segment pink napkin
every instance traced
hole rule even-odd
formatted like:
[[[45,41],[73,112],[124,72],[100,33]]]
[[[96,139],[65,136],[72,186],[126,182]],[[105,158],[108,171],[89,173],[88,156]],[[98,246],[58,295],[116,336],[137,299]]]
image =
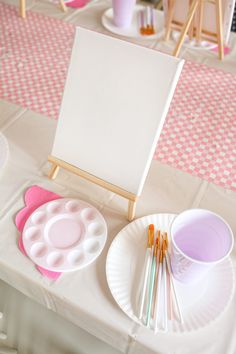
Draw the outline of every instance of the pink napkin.
[[[80,8],[85,6],[89,1],[90,0],[68,0],[70,1],[66,1],[65,4],[67,7],[76,8]]]
[[[226,55],[230,53],[231,49],[228,47],[224,47],[224,54]],[[213,48],[212,51],[219,53],[218,52],[218,46],[217,46]]]
[[[19,247],[22,253],[27,256],[23,245],[22,238],[22,232],[25,224],[30,215],[39,207],[44,204],[50,201],[61,198],[61,196],[35,185],[30,187],[26,192],[24,198],[26,206],[18,212],[15,218],[15,223],[17,227],[21,234],[18,242]],[[60,276],[61,272],[55,272],[47,270],[41,267],[36,265],[36,267],[40,272],[43,275],[51,279],[56,280]]]

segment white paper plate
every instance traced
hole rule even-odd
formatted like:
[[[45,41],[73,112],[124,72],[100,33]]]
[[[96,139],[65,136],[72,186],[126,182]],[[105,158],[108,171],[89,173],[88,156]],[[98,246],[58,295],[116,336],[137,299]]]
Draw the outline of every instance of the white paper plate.
[[[188,36],[186,36],[183,44],[187,47],[193,49],[200,50],[198,49],[209,50],[213,49],[217,47],[217,44],[209,42],[205,40],[198,43],[194,37],[191,41]],[[180,34],[180,32],[176,31],[172,31],[172,37],[176,43],[178,41]]]
[[[154,10],[155,21],[156,23],[156,29],[155,27],[156,32],[155,34],[146,36],[145,35],[141,35],[139,31],[139,20],[138,15],[140,10],[144,9],[144,7],[140,5],[136,5],[134,11],[132,22],[131,26],[128,28],[122,28],[116,27],[113,23],[113,12],[112,8],[109,9],[105,11],[102,17],[102,23],[105,28],[111,32],[121,36],[133,38],[137,38],[146,40],[151,39],[155,39],[160,38],[163,36],[164,32],[164,18],[161,12],[156,10]]]
[[[107,236],[107,228],[106,223],[103,217],[97,209],[88,203],[75,199],[63,198],[44,204],[33,212],[27,221],[24,227],[22,238],[25,250],[30,259],[36,264],[44,268],[52,271],[63,272],[78,270],[86,266],[95,260],[99,255],[104,247]]]
[[[142,325],[142,322],[137,318],[138,308],[138,291],[140,283],[140,277],[145,255],[147,239],[147,234],[148,224],[154,223],[155,227],[168,232],[170,223],[174,218],[175,214],[157,214],[144,217],[136,220],[128,225],[120,231],[112,243],[108,253],[106,265],[106,274],[109,287],[114,298],[122,310],[133,320]],[[235,279],[231,259],[227,260],[216,266],[208,273],[204,279],[195,283],[185,284],[175,281],[178,296],[183,314],[184,322],[182,325],[177,321],[168,321],[168,328],[169,332],[186,332],[196,330],[207,325],[218,317],[228,306],[233,296],[235,285]]]
[[[0,171],[4,168],[7,162],[9,154],[9,149],[7,140],[4,135],[0,132]]]

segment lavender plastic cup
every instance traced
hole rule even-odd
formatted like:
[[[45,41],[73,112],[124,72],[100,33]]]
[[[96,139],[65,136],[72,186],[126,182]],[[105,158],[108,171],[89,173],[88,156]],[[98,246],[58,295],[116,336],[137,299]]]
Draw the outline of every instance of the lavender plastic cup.
[[[130,26],[132,21],[133,13],[136,1],[137,0],[112,0],[113,16],[113,21],[115,26],[122,28],[126,28]]]
[[[205,275],[208,270],[228,257],[233,248],[234,240],[232,231],[228,224],[218,215],[208,210],[200,209],[191,209],[183,212],[176,217],[171,224],[170,231],[172,241],[171,254],[171,264],[173,276],[178,280],[185,283],[195,281]]]

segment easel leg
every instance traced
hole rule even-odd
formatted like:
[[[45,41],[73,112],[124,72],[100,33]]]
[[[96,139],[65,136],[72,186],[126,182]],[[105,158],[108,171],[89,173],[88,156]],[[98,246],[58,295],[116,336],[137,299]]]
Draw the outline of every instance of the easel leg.
[[[59,166],[55,164],[53,164],[48,176],[50,179],[55,179],[59,170]]]
[[[173,54],[173,56],[178,56],[182,45],[184,41],[185,36],[187,33],[189,29],[191,22],[192,21],[197,8],[199,4],[199,0],[193,0],[193,1],[190,8],[187,19],[185,23],[181,32],[181,34],[178,41],[174,51]]]
[[[20,0],[20,16],[23,18],[27,17],[26,16],[26,7],[25,0]]]
[[[219,58],[221,61],[224,57],[224,48],[223,41],[222,18],[222,0],[216,0],[216,23],[218,42],[218,46]]]
[[[128,211],[128,217],[127,217],[129,221],[132,221],[134,219],[136,207],[136,201],[133,201],[129,200]]]
[[[67,8],[64,2],[64,0],[60,0],[60,4],[63,11],[66,12],[67,10]]]
[[[192,40],[194,36],[194,16],[193,19],[191,22],[188,32],[189,40]],[[192,1],[193,0],[189,0],[189,7],[191,7]]]
[[[171,31],[171,25],[173,17],[174,9],[175,0],[169,0],[169,4],[167,20],[166,27],[165,39],[166,41],[169,40]]]
[[[197,21],[198,23],[196,31],[196,38],[198,43],[202,42],[201,41],[202,24],[203,18],[203,12],[204,4],[204,0],[200,0],[199,4],[198,15],[198,21]]]

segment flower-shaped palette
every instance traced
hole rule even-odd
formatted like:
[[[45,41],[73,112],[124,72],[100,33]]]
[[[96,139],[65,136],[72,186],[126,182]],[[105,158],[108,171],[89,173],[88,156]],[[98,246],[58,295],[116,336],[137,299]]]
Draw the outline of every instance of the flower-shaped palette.
[[[82,268],[94,261],[99,255],[104,247],[107,236],[107,228],[105,220],[99,211],[91,205],[83,201],[75,199],[63,198],[44,204],[33,212],[25,224],[22,236],[23,245],[28,256],[34,263],[42,267],[51,271],[62,272],[74,271]]]

